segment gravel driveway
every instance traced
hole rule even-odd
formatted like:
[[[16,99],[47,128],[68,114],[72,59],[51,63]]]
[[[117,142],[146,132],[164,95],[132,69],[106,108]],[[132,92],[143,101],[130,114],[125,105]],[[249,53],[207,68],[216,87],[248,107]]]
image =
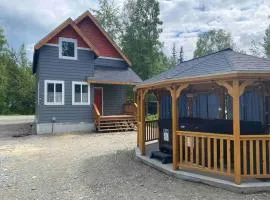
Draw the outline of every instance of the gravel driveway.
[[[136,135],[133,131],[128,133],[98,134],[71,134],[36,136],[30,136],[18,138],[8,137],[4,137],[0,139],[0,199],[6,200],[19,199],[77,199],[161,199],[251,199],[269,199],[270,193],[264,193],[249,195],[237,194],[220,189],[201,184],[177,180],[155,170],[141,163],[134,158],[134,147],[136,144]]]

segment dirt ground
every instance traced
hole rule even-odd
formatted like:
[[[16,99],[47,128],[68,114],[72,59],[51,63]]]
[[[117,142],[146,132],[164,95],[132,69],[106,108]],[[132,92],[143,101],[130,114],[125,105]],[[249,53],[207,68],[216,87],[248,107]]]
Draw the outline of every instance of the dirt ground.
[[[136,144],[136,132],[130,132],[126,133],[94,134],[66,134],[35,136],[35,135],[17,138],[9,137],[0,138],[0,200],[27,199],[62,199],[132,199],[228,199],[270,199],[270,193],[262,193],[249,195],[237,194],[220,189],[201,184],[178,180],[170,177],[143,164],[135,159],[134,152],[134,148]]]

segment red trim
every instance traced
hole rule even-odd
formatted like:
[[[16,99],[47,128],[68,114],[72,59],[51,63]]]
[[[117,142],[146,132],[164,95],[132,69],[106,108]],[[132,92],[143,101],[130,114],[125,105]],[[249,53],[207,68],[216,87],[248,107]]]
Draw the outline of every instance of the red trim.
[[[81,30],[90,42],[99,50],[100,54],[100,56],[110,57],[117,58],[122,58],[122,57],[116,50],[113,46],[102,33],[89,18],[85,18],[79,23],[77,25]]]
[[[77,39],[77,41],[78,47],[89,48],[89,47],[82,39],[74,29],[69,25],[65,28],[55,36],[51,39],[48,42],[48,43],[57,44],[59,43],[59,37],[69,38],[76,39]]]

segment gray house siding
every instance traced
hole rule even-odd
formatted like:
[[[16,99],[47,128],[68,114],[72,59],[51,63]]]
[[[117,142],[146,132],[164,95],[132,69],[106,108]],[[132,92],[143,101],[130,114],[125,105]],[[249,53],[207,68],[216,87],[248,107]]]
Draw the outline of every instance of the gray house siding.
[[[92,105],[72,105],[72,81],[84,81],[88,75],[93,75],[94,69],[93,65],[94,55],[92,52],[84,50],[78,50],[78,60],[71,60],[59,59],[58,47],[48,46],[43,46],[40,50],[38,65],[37,74],[39,81],[39,94],[38,117],[38,123],[52,123],[52,117],[56,117],[56,123],[71,122],[93,122],[92,115]],[[44,80],[59,80],[64,81],[64,88],[65,94],[64,105],[44,105]],[[90,91],[90,102],[93,102],[93,90],[91,86]]]
[[[59,59],[58,47],[52,46],[44,46],[40,49],[36,72],[39,88],[39,92],[36,91],[37,96],[36,107],[36,117],[37,123],[51,123],[54,116],[56,119],[56,123],[78,123],[82,122],[89,123],[94,123],[92,105],[94,101],[94,87],[97,86],[103,87],[104,115],[122,114],[123,106],[126,99],[126,86],[118,85],[106,85],[90,84],[90,105],[72,105],[72,81],[83,81],[87,80],[87,77],[94,75],[94,66],[97,60],[99,67],[106,67],[109,65],[112,67],[118,67],[122,68],[127,66],[120,60],[112,60],[99,58],[95,59],[93,52],[86,50],[78,50],[78,60],[71,60]],[[45,80],[51,80],[64,81],[64,95],[65,93],[64,105],[44,105],[44,95],[45,87],[44,89]]]
[[[113,85],[99,84],[95,84],[94,87],[102,87],[103,89],[103,111],[104,111],[103,115],[113,115],[122,114],[123,112],[123,105],[126,101],[126,92],[127,86],[121,85]]]
[[[95,66],[110,67],[125,68],[129,67],[128,66],[128,65],[125,61],[121,60],[101,58],[97,58],[94,63]]]

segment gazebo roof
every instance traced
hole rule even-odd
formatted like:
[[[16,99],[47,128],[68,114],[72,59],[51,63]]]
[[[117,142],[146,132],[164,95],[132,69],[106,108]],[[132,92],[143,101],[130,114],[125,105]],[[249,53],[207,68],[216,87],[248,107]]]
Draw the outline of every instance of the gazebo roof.
[[[186,80],[191,78],[200,77],[209,77],[218,76],[241,73],[255,74],[270,73],[270,60],[253,56],[240,53],[236,52],[229,48],[211,54],[190,60],[179,64],[169,70],[151,78],[146,80],[141,84],[136,87],[141,87],[150,85],[160,83],[177,80]]]

